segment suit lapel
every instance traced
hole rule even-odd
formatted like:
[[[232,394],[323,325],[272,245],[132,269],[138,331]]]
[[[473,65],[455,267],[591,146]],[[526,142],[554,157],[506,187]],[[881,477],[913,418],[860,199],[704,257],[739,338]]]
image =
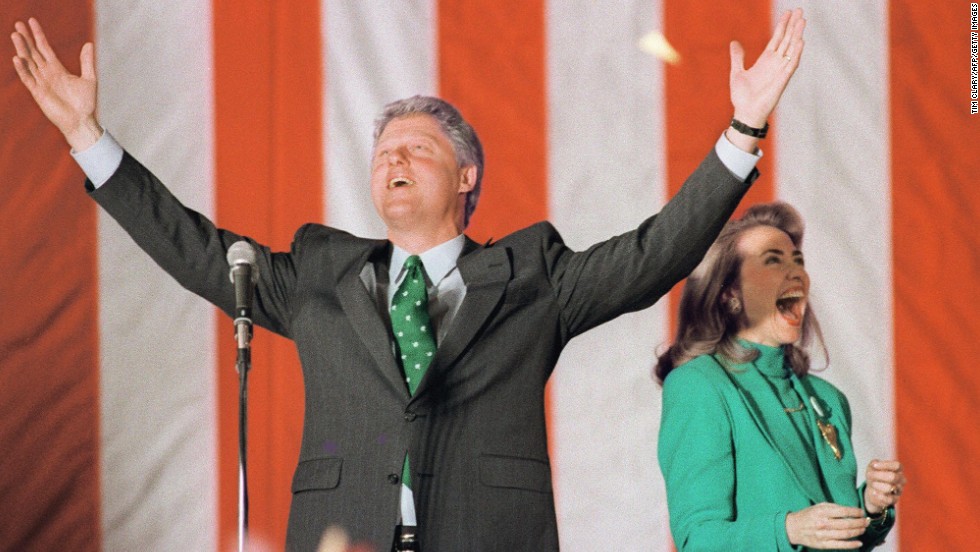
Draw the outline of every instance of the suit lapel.
[[[439,345],[432,363],[420,383],[413,401],[424,394],[427,388],[440,372],[451,366],[466,349],[476,334],[499,303],[506,287],[512,276],[512,265],[506,249],[501,247],[483,248],[468,238],[457,266],[466,287],[464,299],[445,337]]]
[[[337,297],[350,322],[375,361],[378,369],[392,386],[407,397],[408,391],[393,354],[388,323],[379,313],[375,297],[378,277],[387,279],[387,263],[390,256],[390,247],[387,241],[372,240],[369,247],[361,248],[338,248],[333,251],[332,263],[337,281]]]
[[[738,365],[729,372],[715,355],[716,361],[729,376],[755,423],[766,440],[776,452],[807,496],[814,504],[826,501],[819,477],[819,468],[813,461],[812,456],[804,447],[793,424],[785,413],[783,405],[774,394],[769,392],[751,394],[746,391],[746,387],[757,389],[766,389],[769,385],[759,371],[749,363]]]

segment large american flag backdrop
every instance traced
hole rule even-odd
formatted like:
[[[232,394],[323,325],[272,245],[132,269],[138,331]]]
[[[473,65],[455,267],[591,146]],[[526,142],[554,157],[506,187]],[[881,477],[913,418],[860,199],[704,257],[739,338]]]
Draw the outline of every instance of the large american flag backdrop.
[[[176,0],[168,2],[3,0],[0,27],[12,32],[14,20],[38,17],[68,68],[78,72],[77,51],[88,40],[96,41],[102,123],[189,205],[224,225],[283,250],[302,222],[319,221],[365,236],[384,236],[369,199],[368,172],[372,119],[386,101],[418,93],[439,95],[457,104],[482,135],[488,158],[484,194],[469,233],[479,242],[549,218],[578,249],[633,227],[664,204],[717,138],[732,113],[728,97],[728,41],[741,40],[751,61],[762,49],[780,12],[795,5],[786,1],[590,0]],[[852,404],[859,467],[872,458],[900,457],[910,480],[887,550],[973,550],[978,527],[980,360],[979,118],[970,115],[970,3],[867,0],[859,2],[803,2],[808,22],[803,62],[774,117],[760,166],[763,175],[742,204],[783,199],[799,207],[809,225],[804,250],[832,362],[823,374],[846,391]],[[165,276],[84,193],[81,175],[59,133],[43,119],[9,63],[0,72],[0,482],[0,550],[224,550],[234,543],[237,507],[237,392],[231,321]],[[650,369],[669,338],[677,290],[650,310],[622,317],[571,342],[549,384],[549,432],[561,542],[567,550],[670,550],[664,486],[655,458],[661,396]],[[257,331],[250,385],[250,482],[252,535],[274,549],[282,546],[302,420],[303,394],[296,353],[289,341]],[[682,58],[671,66],[638,48],[640,38],[660,30]]]

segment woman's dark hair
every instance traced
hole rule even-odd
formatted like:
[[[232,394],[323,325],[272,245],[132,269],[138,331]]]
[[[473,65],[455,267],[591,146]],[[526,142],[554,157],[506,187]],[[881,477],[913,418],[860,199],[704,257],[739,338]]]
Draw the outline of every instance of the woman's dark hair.
[[[674,343],[659,358],[654,372],[660,384],[674,368],[701,355],[718,353],[733,364],[748,362],[758,357],[759,351],[739,345],[736,336],[745,318],[744,309],[733,313],[728,304],[730,299],[737,296],[742,259],[737,248],[740,237],[748,230],[760,226],[770,226],[785,232],[796,248],[802,248],[804,225],[799,213],[783,201],[752,206],[741,218],[727,223],[700,263],[687,279],[680,301],[678,327]],[[801,338],[798,343],[782,345],[792,370],[800,377],[809,372],[810,360],[806,350],[815,338],[820,344],[825,359],[829,359],[819,326],[812,308],[809,304],[803,317]]]

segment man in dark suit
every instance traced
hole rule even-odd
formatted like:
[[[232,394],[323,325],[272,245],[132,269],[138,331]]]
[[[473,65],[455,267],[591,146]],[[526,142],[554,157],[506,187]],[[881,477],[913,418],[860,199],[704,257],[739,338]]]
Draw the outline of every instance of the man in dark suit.
[[[443,550],[556,550],[558,542],[544,419],[544,387],[565,344],[576,335],[622,314],[650,306],[697,264],[755,177],[756,149],[768,118],[800,61],[804,23],[801,10],[783,15],[766,50],[749,71],[743,68],[741,47],[733,42],[731,89],[736,118],[671,203],[636,229],[579,252],[570,251],[550,223],[539,223],[481,247],[462,234],[478,198],[483,168],[482,149],[474,131],[451,105],[435,98],[414,97],[388,105],[377,125],[371,177],[372,199],[387,228],[387,240],[367,240],[315,223],[299,228],[289,252],[275,253],[253,242],[258,252],[254,321],[295,341],[302,363],[306,393],[306,412],[300,460],[295,473],[287,545],[294,550],[313,550],[326,527],[339,524],[355,538],[388,547],[394,534],[405,537],[406,549]],[[116,144],[95,119],[96,91],[92,44],[82,47],[82,77],[70,76],[59,63],[36,21],[15,25],[15,69],[44,112],[65,135],[87,176],[90,193],[149,255],[184,286],[232,314],[235,300],[227,278],[226,250],[243,236],[217,228],[203,216],[184,207],[151,173]],[[323,442],[336,444],[325,453]]]

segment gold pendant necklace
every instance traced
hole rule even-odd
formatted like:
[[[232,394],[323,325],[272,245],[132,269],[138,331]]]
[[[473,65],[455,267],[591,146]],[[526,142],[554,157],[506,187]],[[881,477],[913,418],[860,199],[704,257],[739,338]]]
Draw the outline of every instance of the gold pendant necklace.
[[[815,412],[818,416],[816,422],[823,438],[832,450],[836,460],[841,461],[843,454],[840,445],[836,428],[830,423],[823,420],[825,416],[823,411],[815,397],[810,396],[810,400]]]
[[[820,419],[818,419],[817,424],[824,439],[830,447],[837,461],[842,460],[842,452],[839,443],[836,428],[831,424]]]

